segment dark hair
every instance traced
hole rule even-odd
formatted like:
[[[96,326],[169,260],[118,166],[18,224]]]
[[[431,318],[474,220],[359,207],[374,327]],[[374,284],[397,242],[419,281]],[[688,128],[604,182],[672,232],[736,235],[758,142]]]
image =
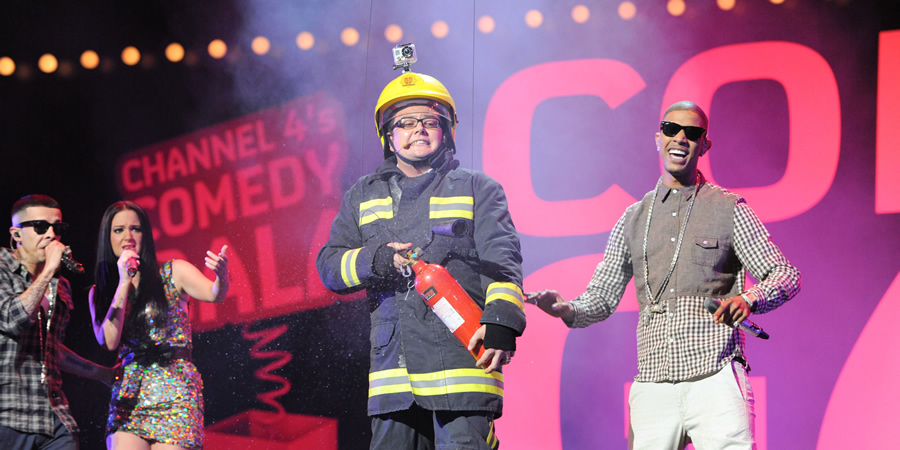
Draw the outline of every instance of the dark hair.
[[[16,201],[12,207],[10,215],[12,217],[18,213],[30,207],[38,207],[40,206],[50,208],[61,209],[59,203],[54,199],[46,195],[40,194],[34,194],[25,196]]]
[[[116,264],[118,259],[114,254],[110,240],[113,218],[120,212],[127,210],[134,211],[138,216],[142,234],[140,257],[140,284],[133,301],[129,300],[129,305],[123,328],[142,341],[146,339],[149,343],[149,331],[146,323],[166,323],[168,312],[168,302],[163,286],[156,255],[152,229],[148,215],[138,204],[128,201],[119,201],[109,206],[103,215],[98,235],[96,263],[94,272],[95,280],[94,302],[95,316],[100,324],[106,316],[118,285],[118,269]],[[148,313],[153,322],[149,322],[146,317]]]

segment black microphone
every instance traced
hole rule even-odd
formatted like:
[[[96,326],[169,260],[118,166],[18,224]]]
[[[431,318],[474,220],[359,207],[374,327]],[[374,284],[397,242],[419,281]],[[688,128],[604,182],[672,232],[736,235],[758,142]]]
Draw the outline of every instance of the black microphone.
[[[769,339],[769,335],[759,326],[749,320],[744,320],[736,325],[746,332],[754,336],[764,339]],[[721,305],[721,300],[711,297],[707,297],[703,304],[710,313],[715,313]]]
[[[74,273],[79,274],[83,274],[84,270],[83,265],[75,260],[72,254],[71,248],[67,246],[64,251],[61,258],[64,265],[68,270]]]

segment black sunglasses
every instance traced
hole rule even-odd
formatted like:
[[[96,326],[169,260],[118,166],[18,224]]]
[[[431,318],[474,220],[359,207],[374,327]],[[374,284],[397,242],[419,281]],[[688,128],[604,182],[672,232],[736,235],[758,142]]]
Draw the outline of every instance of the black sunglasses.
[[[38,235],[44,235],[52,227],[56,235],[59,236],[63,235],[66,231],[68,227],[68,223],[61,222],[51,223],[45,220],[33,220],[29,221],[25,221],[18,224],[18,227],[26,227],[31,226]]]
[[[684,126],[674,122],[662,121],[660,125],[660,129],[662,133],[669,137],[674,137],[683,129],[685,132],[685,137],[692,141],[696,141],[701,138],[706,131],[704,128],[692,126]]]

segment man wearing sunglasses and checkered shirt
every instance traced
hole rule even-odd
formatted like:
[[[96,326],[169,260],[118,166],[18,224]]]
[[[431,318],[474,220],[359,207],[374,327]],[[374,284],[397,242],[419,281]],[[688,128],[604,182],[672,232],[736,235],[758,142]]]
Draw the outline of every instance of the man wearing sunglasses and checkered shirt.
[[[609,317],[616,309],[628,282],[634,277],[640,311],[637,329],[638,351],[638,372],[629,395],[630,424],[629,449],[683,449],[690,442],[698,449],[754,449],[754,400],[747,373],[749,369],[744,351],[744,332],[730,325],[742,323],[752,313],[768,313],[796,295],[800,287],[800,275],[771,240],[767,230],[743,198],[705,180],[697,168],[698,159],[710,149],[707,115],[693,102],[678,102],[667,109],[654,140],[665,170],[653,190],[627,209],[611,232],[604,257],[583,294],[568,303],[554,290],[528,294],[528,299],[550,315],[561,318],[568,327],[585,327]],[[745,291],[744,280],[747,269],[760,282]],[[711,315],[706,306],[707,298],[720,299],[721,304]]]
[[[60,370],[109,384],[114,376],[113,369],[97,365],[78,356],[63,345],[65,329],[73,304],[68,281],[57,274],[66,247],[60,240],[65,228],[58,203],[46,195],[29,195],[17,201],[12,208],[11,249],[0,248],[0,441],[5,449],[78,449],[74,435],[78,430],[61,387]]]

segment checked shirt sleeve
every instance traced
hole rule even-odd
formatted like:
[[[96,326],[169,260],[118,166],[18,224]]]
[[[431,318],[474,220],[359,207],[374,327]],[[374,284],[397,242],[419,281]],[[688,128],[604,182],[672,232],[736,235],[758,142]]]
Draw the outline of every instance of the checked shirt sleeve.
[[[734,211],[734,229],[735,249],[738,257],[744,267],[760,282],[747,291],[756,297],[754,314],[766,313],[775,309],[796,295],[801,288],[800,273],[787,259],[772,241],[769,233],[755,213],[741,198],[736,204]]]
[[[25,286],[10,273],[3,271],[0,275],[0,332],[12,336],[18,336],[26,330],[31,327],[34,321],[28,314],[19,298],[20,293],[24,292]],[[18,287],[21,292],[16,292]]]
[[[633,274],[632,256],[626,242],[624,231],[624,223],[633,206],[627,210],[620,218],[612,230],[608,241],[603,260],[598,265],[587,287],[585,292],[572,301],[575,312],[574,320],[566,325],[575,328],[587,327],[592,324],[606,319],[615,311]]]

